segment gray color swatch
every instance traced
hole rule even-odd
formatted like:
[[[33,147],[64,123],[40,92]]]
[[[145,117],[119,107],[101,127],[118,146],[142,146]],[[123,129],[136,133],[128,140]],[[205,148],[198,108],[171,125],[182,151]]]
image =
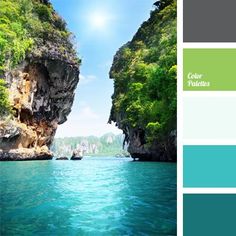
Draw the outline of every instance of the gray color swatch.
[[[236,42],[236,0],[184,0],[183,15],[183,27],[184,33],[183,37],[185,42]]]

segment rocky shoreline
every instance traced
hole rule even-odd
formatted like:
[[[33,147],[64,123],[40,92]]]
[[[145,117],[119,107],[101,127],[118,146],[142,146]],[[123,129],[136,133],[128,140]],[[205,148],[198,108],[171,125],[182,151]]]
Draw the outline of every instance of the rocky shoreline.
[[[15,149],[4,151],[5,150],[0,150],[0,161],[22,161],[39,160],[51,160],[53,157],[53,153],[47,150],[42,150],[32,149],[23,148],[19,149]]]

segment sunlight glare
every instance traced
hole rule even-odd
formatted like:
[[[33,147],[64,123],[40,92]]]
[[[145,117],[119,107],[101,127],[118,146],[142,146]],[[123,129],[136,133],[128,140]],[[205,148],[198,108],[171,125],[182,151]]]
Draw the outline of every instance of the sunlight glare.
[[[104,14],[100,13],[95,13],[90,16],[91,21],[91,25],[95,28],[100,29],[102,29],[106,28],[107,23],[108,19],[109,18],[105,15],[107,14],[102,13]]]

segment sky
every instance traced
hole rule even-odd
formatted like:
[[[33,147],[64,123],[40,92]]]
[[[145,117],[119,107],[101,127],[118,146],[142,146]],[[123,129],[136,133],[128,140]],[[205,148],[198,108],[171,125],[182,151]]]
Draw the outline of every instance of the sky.
[[[150,12],[153,8],[154,0],[65,0],[50,0],[54,8],[67,23],[67,27],[75,36],[74,43],[79,56],[82,60],[82,64],[80,68],[80,80],[75,93],[75,98],[72,110],[66,122],[58,127],[56,137],[90,136],[91,135],[100,136],[106,133],[111,132],[118,134],[122,132],[113,125],[107,124],[109,117],[111,106],[111,97],[113,93],[113,80],[109,79],[109,71],[116,51],[124,44],[130,41],[142,23],[149,18]]]

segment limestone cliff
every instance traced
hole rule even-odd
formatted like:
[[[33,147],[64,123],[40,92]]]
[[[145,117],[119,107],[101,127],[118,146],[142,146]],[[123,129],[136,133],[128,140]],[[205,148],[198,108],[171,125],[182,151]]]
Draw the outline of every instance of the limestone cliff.
[[[13,114],[10,118],[2,118],[0,122],[0,160],[17,160],[48,159],[52,159],[52,154],[49,149],[55,134],[58,125],[64,123],[67,119],[68,114],[70,113],[74,98],[74,94],[79,78],[79,65],[80,61],[77,58],[67,30],[66,30],[64,21],[57,15],[49,1],[29,1],[35,16],[35,8],[40,8],[50,12],[50,19],[46,19],[42,18],[42,10],[38,11],[35,19],[39,24],[50,23],[51,30],[42,27],[39,35],[32,31],[27,34],[32,38],[32,46],[26,53],[25,57],[12,66],[4,68],[1,73],[7,84],[9,91],[9,100],[12,108]],[[60,21],[60,26],[57,25]]]
[[[114,57],[113,63],[110,72],[110,78],[114,80],[114,93],[112,97],[112,107],[109,122],[115,122],[118,128],[122,129],[125,135],[125,140],[128,144],[128,150],[133,158],[141,160],[164,161],[176,161],[176,67],[177,61],[176,54],[176,0],[160,0],[155,3],[156,7],[151,13],[150,18],[145,22],[141,26],[131,41],[120,48]]]

